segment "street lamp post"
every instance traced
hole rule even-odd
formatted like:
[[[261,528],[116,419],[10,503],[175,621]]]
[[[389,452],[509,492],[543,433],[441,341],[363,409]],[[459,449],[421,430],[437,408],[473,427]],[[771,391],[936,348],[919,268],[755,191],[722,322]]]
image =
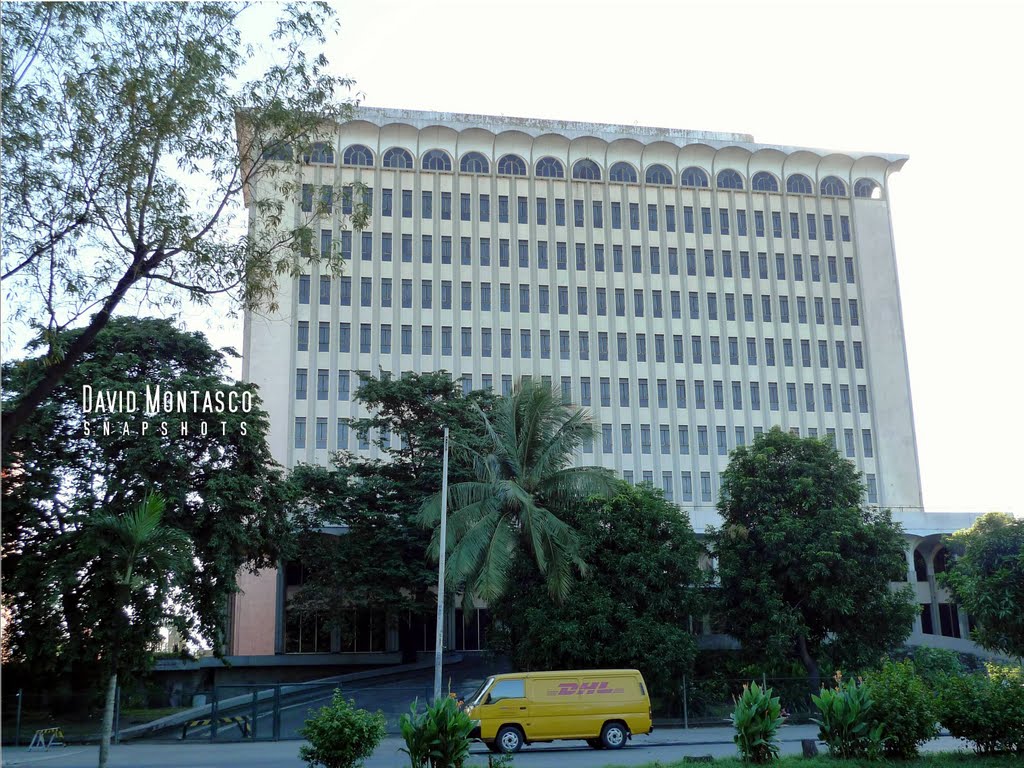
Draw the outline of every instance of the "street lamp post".
[[[435,652],[434,687],[434,700],[441,698],[441,687],[443,644],[445,578],[446,540],[447,487],[448,479],[448,449],[449,429],[445,427],[444,432],[441,501],[441,511],[437,607]]]

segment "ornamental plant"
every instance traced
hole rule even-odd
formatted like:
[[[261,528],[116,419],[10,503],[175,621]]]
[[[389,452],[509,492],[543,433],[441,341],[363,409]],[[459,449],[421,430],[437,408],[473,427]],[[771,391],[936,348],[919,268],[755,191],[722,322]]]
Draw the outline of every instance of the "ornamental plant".
[[[938,686],[938,712],[940,721],[952,736],[972,742],[976,754],[988,754],[1010,752],[1024,755],[1024,671],[1021,667],[987,664],[985,673],[950,677]]]
[[[873,702],[867,686],[856,680],[843,681],[841,672],[835,674],[836,687],[832,689],[822,688],[820,694],[811,696],[820,713],[820,719],[811,718],[819,727],[819,739],[826,743],[831,756],[841,758],[861,758],[876,759],[880,757],[887,739],[881,736],[886,724],[872,721]]]
[[[777,734],[779,728],[786,720],[781,714],[780,698],[772,696],[772,688],[761,689],[754,681],[748,685],[744,685],[742,694],[736,701],[735,709],[731,716],[731,720],[736,730],[734,740],[740,751],[743,761],[762,764],[770,762],[778,757],[779,749]]]
[[[938,736],[937,714],[933,695],[911,661],[898,662],[886,661],[881,668],[866,674],[864,686],[871,700],[870,729],[883,725],[886,735],[883,751],[887,757],[912,758],[916,756],[920,745]]]
[[[306,762],[308,768],[360,768],[364,760],[372,754],[385,735],[385,717],[381,712],[373,713],[354,707],[354,701],[346,700],[340,689],[335,691],[331,703],[319,709],[315,715],[308,719],[299,731],[311,744],[300,747],[300,758]]]
[[[473,728],[473,723],[465,711],[461,709],[453,696],[436,699],[422,714],[417,712],[417,701],[412,704],[410,713],[403,715],[400,721],[400,728],[407,747],[401,750],[409,756],[411,768],[461,768],[469,753],[469,735]]]

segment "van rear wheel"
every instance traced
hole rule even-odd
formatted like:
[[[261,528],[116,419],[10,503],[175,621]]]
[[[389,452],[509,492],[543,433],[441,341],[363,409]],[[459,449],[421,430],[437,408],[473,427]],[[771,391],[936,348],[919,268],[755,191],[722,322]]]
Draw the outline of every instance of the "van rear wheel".
[[[625,727],[620,723],[613,722],[606,723],[602,729],[600,740],[602,745],[606,749],[618,749],[624,746],[627,738],[627,733]]]
[[[495,742],[500,752],[509,753],[515,753],[520,750],[523,744],[523,733],[516,727],[507,725],[502,727],[497,731]]]

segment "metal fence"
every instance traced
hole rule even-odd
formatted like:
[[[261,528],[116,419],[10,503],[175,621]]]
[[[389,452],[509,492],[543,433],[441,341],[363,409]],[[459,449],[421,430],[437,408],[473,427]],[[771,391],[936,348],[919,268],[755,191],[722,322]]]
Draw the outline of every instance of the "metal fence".
[[[130,696],[118,696],[126,705],[115,708],[114,742],[124,730],[130,738],[136,726],[175,714],[172,724],[146,732],[144,737],[165,740],[211,741],[221,742],[302,739],[300,731],[307,718],[331,701],[339,685],[332,683],[221,685],[194,695],[192,708],[132,709]],[[67,743],[98,740],[102,729],[103,693],[76,696],[21,691],[3,698],[3,743],[27,745],[37,729],[60,728]],[[726,725],[745,684],[751,683],[751,678],[686,678],[678,690],[670,695],[652,696],[652,712],[659,726],[696,727]],[[360,708],[385,715],[388,733],[399,733],[399,719],[415,704],[421,712],[432,697],[432,686],[395,682],[354,687],[340,686],[343,696]],[[806,677],[760,677],[755,680],[778,695],[791,723],[807,722],[814,710]]]
[[[661,724],[688,727],[720,726],[730,722],[729,717],[735,707],[735,700],[741,695],[744,686],[754,681],[760,686],[770,688],[773,696],[778,696],[790,723],[807,723],[815,707],[810,698],[811,691],[806,677],[767,677],[763,675],[755,678],[684,678],[683,683],[675,694],[670,696],[655,696],[652,700],[653,715]]]

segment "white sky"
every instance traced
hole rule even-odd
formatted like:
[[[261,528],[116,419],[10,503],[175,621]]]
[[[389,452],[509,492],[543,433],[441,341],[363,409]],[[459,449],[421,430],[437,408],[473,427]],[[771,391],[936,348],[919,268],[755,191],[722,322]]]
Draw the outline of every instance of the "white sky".
[[[1021,470],[1024,407],[1021,403],[1021,288],[1024,284],[1024,254],[1009,249],[1010,224],[1021,221],[1020,195],[1003,191],[1024,183],[1024,163],[1019,146],[1024,133],[1024,3],[862,2],[628,2],[415,2],[334,0],[343,28],[327,50],[336,72],[353,77],[366,105],[752,133],[756,142],[909,154],[910,162],[892,178],[890,200],[895,237],[925,504],[928,511],[1024,511],[1024,491],[1015,473]],[[207,331],[215,343],[241,346],[241,322],[213,311],[191,311],[187,324]]]

